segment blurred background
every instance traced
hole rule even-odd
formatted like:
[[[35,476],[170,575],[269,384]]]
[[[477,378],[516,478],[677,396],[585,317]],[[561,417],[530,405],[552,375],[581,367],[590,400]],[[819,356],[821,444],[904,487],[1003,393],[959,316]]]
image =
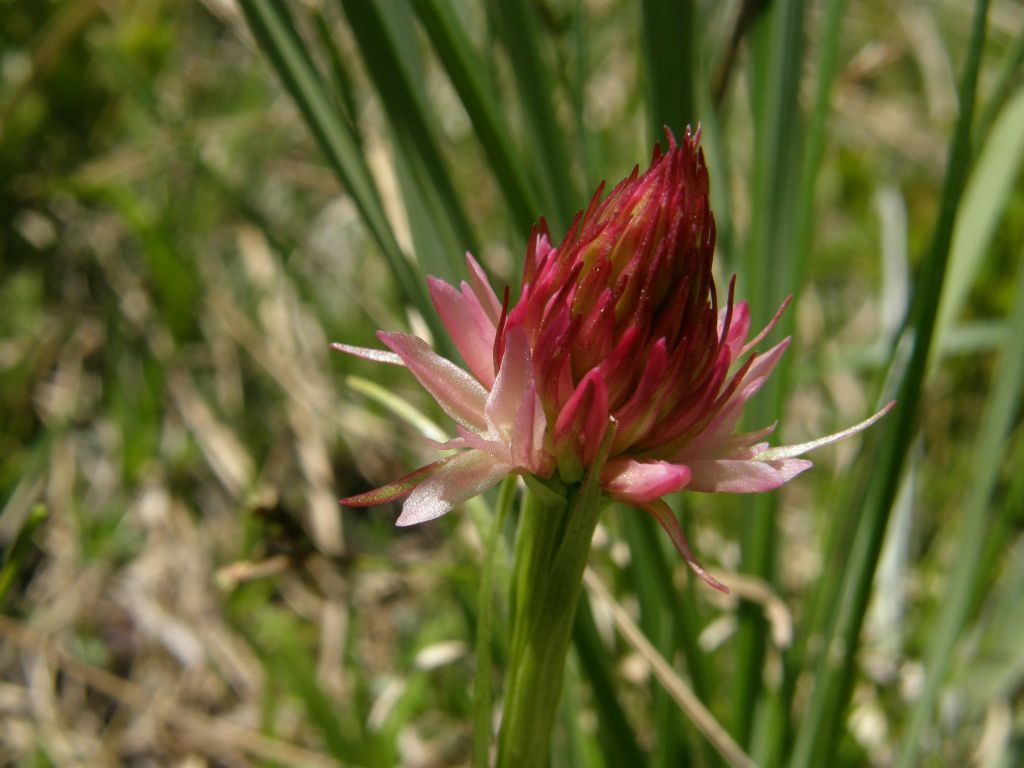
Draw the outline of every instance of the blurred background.
[[[450,426],[405,372],[331,354],[329,341],[375,346],[374,329],[436,331],[423,274],[460,280],[467,248],[515,295],[529,226],[544,214],[556,240],[602,179],[613,183],[647,161],[662,129],[701,123],[718,226],[720,291],[732,276],[762,325],[791,292],[796,298],[773,338],[794,334],[786,368],[754,408],[752,428],[780,419],[777,441],[797,442],[853,424],[895,395],[901,406],[872,434],[814,454],[815,469],[763,500],[690,495],[675,501],[696,552],[727,584],[732,571],[748,574],[728,599],[694,583],[653,524],[628,508],[605,514],[590,561],[613,597],[760,765],[1020,765],[1024,757],[1024,436],[1019,417],[1024,302],[1018,276],[1024,239],[1024,3],[993,0],[978,32],[975,4],[962,0],[879,2],[540,0],[478,3],[459,0],[200,0],[0,0],[0,764],[34,766],[445,766],[471,763],[479,577],[492,501],[415,529],[393,529],[397,506],[343,510],[336,501],[406,473],[433,455],[419,435]],[[555,765],[724,765],[652,675],[648,658],[615,630],[608,604],[595,596],[582,606]],[[508,603],[503,588],[513,524],[499,538],[492,684],[500,694]]]

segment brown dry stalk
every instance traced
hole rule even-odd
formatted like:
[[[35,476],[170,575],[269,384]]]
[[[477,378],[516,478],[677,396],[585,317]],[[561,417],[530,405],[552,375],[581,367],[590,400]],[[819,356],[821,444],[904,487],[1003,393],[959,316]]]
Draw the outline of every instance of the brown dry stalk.
[[[647,638],[614,597],[595,572],[588,568],[583,576],[588,591],[606,605],[621,635],[646,661],[654,676],[683,712],[729,764],[737,768],[756,768],[756,764],[742,749]]]

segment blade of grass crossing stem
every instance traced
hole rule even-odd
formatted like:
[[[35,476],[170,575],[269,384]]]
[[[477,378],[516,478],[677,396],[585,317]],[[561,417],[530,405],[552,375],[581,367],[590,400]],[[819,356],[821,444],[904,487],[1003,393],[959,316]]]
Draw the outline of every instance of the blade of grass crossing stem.
[[[681,592],[676,590],[671,566],[662,543],[663,539],[652,518],[635,514],[635,510],[622,509],[626,538],[631,550],[630,571],[634,578],[634,590],[640,601],[641,629],[665,658],[672,658],[681,646],[694,692],[708,707],[711,702],[711,686],[707,677],[711,667],[697,640],[701,627],[697,613],[694,592],[694,579],[688,579],[687,587]],[[677,725],[675,706],[662,687],[652,680],[652,698],[656,715],[656,738],[665,741],[659,746],[657,754],[661,766],[690,764],[685,759],[685,745]],[[704,751],[704,762],[709,765],[720,765],[719,756],[702,736],[699,741]]]
[[[361,0],[340,0],[374,87],[404,151],[415,156],[429,187],[424,190],[426,199],[436,199],[462,248],[448,253],[446,276],[452,278],[462,273],[462,253],[467,249],[479,253],[479,247],[446,166],[434,127],[439,121],[428,109],[424,89],[417,76],[424,69],[418,55],[418,40],[409,14],[384,14],[380,3]]]
[[[637,743],[635,732],[623,707],[614,684],[614,661],[603,643],[594,620],[589,599],[582,595],[577,607],[573,633],[573,643],[581,670],[590,684],[598,719],[597,735],[607,766],[637,766],[646,764],[646,756]]]
[[[517,475],[510,475],[501,484],[493,522],[485,543],[484,559],[481,568],[477,613],[477,628],[475,642],[475,653],[476,665],[474,687],[474,737],[473,760],[474,768],[487,768],[492,739],[491,720],[492,705],[491,688],[492,658],[491,654],[494,599],[494,573],[498,546],[507,515],[515,496],[517,481]]]
[[[1015,422],[1024,390],[1024,258],[1018,263],[1017,288],[1012,316],[990,394],[983,414],[966,503],[963,507],[961,532],[957,537],[957,553],[943,599],[936,630],[931,635],[926,657],[924,687],[914,704],[909,725],[904,735],[898,768],[910,768],[916,764],[923,730],[930,718],[949,667],[956,641],[969,614],[975,593],[987,536],[997,507],[990,502],[997,481],[1011,428]]]
[[[540,204],[523,170],[525,166],[523,158],[518,155],[506,126],[501,108],[495,98],[495,88],[487,80],[485,64],[473,46],[468,35],[459,22],[459,16],[450,5],[449,0],[413,0],[414,9],[473,125],[474,130],[512,213],[515,226],[522,233],[527,233],[541,212]]]
[[[553,231],[560,232],[566,229],[573,215],[583,205],[572,181],[570,158],[565,148],[564,130],[558,124],[551,85],[559,80],[550,63],[547,48],[540,35],[534,5],[526,0],[491,0],[488,7],[493,16],[498,34],[511,62],[529,142],[529,150],[526,154],[543,195],[544,210]]]
[[[645,0],[642,4],[644,46],[650,126],[648,132],[654,141],[659,139],[663,127],[667,126],[677,135],[682,135],[687,125],[694,124],[696,103],[694,88],[697,62],[699,61],[698,37],[695,33],[696,8],[693,0]]]
[[[841,24],[847,0],[828,0],[825,6],[817,52],[817,62],[813,70],[817,76],[813,105],[808,121],[797,201],[795,228],[795,240],[791,258],[783,263],[788,272],[786,284],[790,290],[796,290],[803,282],[813,240],[815,190],[825,146],[826,127],[833,84],[836,76]],[[776,716],[789,710],[791,702],[790,698],[795,689],[795,680],[790,678],[798,672],[799,664],[784,664],[784,679],[779,691],[773,694],[768,710],[775,714],[776,726],[763,729],[766,736],[763,755],[758,755],[766,765],[776,765],[781,762],[790,733],[788,718]],[[777,372],[779,393],[787,391],[793,357],[784,357]],[[795,310],[782,317],[782,335],[792,335],[795,329]],[[799,658],[799,648],[794,648],[791,660]]]
[[[629,571],[634,580],[633,588],[640,605],[640,626],[647,638],[667,658],[672,658],[675,650],[671,604],[664,596],[665,579],[670,590],[672,585],[671,572],[664,561],[659,547],[644,535],[643,526],[648,520],[632,514],[633,510],[624,510],[625,518],[623,522],[626,541],[630,549]],[[682,730],[673,726],[676,711],[667,694],[655,680],[649,681],[654,740],[652,753],[647,763],[653,767],[681,765],[689,765],[691,761]]]
[[[447,338],[433,312],[424,281],[419,278],[401,250],[388,221],[372,176],[364,161],[362,151],[352,132],[334,107],[296,30],[286,7],[280,0],[240,0],[240,4],[253,35],[273,66],[298,108],[303,118],[337,176],[353,200],[372,236],[382,251],[396,281],[406,300],[419,309],[434,333],[435,338],[442,342]]]
[[[799,724],[795,746],[790,763],[793,768],[829,764],[845,714],[852,681],[857,645],[890,509],[899,485],[905,456],[916,431],[917,408],[935,327],[936,316],[948,261],[954,221],[968,171],[971,153],[970,132],[988,8],[988,0],[978,0],[958,96],[961,110],[952,141],[933,241],[921,269],[912,303],[908,331],[913,334],[913,347],[898,391],[896,407],[883,424],[885,430],[874,439],[880,447],[865,489],[855,497],[863,503],[849,562],[822,647],[808,704]]]
[[[803,38],[806,3],[802,0],[783,0],[758,17],[753,30],[755,139],[755,175],[752,204],[753,216],[745,275],[747,289],[753,292],[750,308],[761,316],[753,318],[754,327],[762,327],[795,286],[787,282],[794,274],[788,263],[792,256],[793,211],[799,177],[800,148],[799,89],[804,47]],[[735,695],[734,735],[742,745],[749,745],[757,704],[761,692],[767,628],[761,611],[754,606],[742,604],[736,646],[738,656]],[[750,520],[742,544],[742,570],[770,582],[774,582],[775,496],[760,493],[741,502],[744,518]],[[769,382],[751,404],[751,423],[769,423],[777,418],[783,392],[777,379]]]

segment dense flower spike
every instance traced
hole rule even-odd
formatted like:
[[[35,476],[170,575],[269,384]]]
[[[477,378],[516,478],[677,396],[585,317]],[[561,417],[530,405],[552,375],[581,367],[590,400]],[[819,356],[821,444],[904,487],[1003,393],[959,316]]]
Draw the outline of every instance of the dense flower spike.
[[[531,234],[526,255],[522,293],[514,308],[498,300],[476,261],[467,253],[470,281],[457,288],[432,277],[428,283],[435,307],[470,372],[435,354],[423,340],[403,334],[381,332],[377,336],[394,353],[335,344],[343,352],[407,367],[457,424],[458,437],[436,447],[463,450],[378,490],[342,501],[351,506],[365,506],[408,495],[397,524],[409,525],[435,518],[514,472],[576,484],[591,464],[610,419],[618,424],[610,456],[601,473],[601,487],[609,497],[648,510],[664,527],[683,556],[701,576],[718,587],[694,560],[676,518],[661,497],[683,489],[746,493],[772,490],[812,466],[801,454],[861,431],[883,415],[890,406],[853,428],[798,446],[770,448],[763,440],[775,425],[750,433],[735,433],[745,402],[761,388],[789,344],[788,338],[763,353],[752,351],[779,318],[749,341],[750,315],[746,302],[734,303],[734,282],[730,283],[726,305],[720,309],[712,269],[716,225],[708,201],[708,176],[698,136],[688,131],[680,145],[669,132],[666,154],[656,147],[650,168],[641,176],[636,169],[602,200],[603,184],[558,246],[553,247],[543,219]]]

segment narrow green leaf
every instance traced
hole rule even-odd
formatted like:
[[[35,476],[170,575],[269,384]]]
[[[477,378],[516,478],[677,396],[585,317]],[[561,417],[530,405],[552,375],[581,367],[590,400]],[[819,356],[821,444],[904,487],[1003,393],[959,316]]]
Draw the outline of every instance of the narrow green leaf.
[[[897,766],[907,768],[916,765],[923,730],[932,714],[942,685],[946,678],[956,641],[968,616],[975,594],[987,536],[997,508],[991,502],[1011,429],[1016,422],[1024,393],[1024,258],[1019,262],[1015,302],[1010,328],[983,415],[969,480],[969,490],[962,514],[962,530],[957,539],[957,553],[944,595],[941,612],[930,640],[926,657],[924,687],[915,702]]]
[[[573,642],[582,672],[591,686],[598,717],[598,737],[607,766],[637,766],[646,764],[646,756],[638,744],[634,730],[620,700],[620,696],[615,686],[614,660],[602,642],[587,597],[583,596],[579,601],[573,632]]]
[[[462,244],[462,249],[448,254],[448,270],[445,276],[451,278],[461,273],[461,256],[465,249],[479,252],[479,247],[446,166],[434,126],[439,122],[427,106],[422,86],[417,87],[417,71],[412,68],[418,58],[415,45],[407,44],[400,50],[396,33],[406,40],[416,41],[409,17],[405,14],[389,14],[387,20],[380,3],[360,0],[340,0],[367,69],[384,109],[406,155],[414,156],[430,186],[423,191],[428,199],[436,199],[455,235]]]
[[[959,95],[960,113],[951,147],[935,233],[915,290],[908,330],[913,348],[899,383],[897,406],[874,437],[879,448],[865,486],[854,496],[857,508],[850,512],[860,517],[849,560],[822,645],[810,697],[799,726],[790,764],[793,768],[830,763],[842,724],[851,688],[859,636],[890,511],[899,483],[906,454],[916,430],[917,410],[935,328],[936,315],[947,267],[955,218],[969,167],[971,150],[970,133],[988,6],[987,0],[978,0]]]
[[[575,212],[583,208],[585,201],[580,198],[572,178],[571,160],[565,148],[567,144],[562,127],[558,123],[553,94],[553,85],[558,79],[557,74],[547,60],[546,47],[537,28],[536,12],[529,0],[491,0],[489,7],[496,20],[498,33],[511,62],[529,140],[529,155],[534,173],[544,192],[544,212],[554,232],[564,232]]]
[[[414,8],[472,123],[480,143],[511,210],[515,226],[525,235],[542,212],[537,196],[530,186],[525,173],[525,162],[518,154],[508,132],[502,110],[495,97],[495,88],[487,80],[484,62],[472,45],[468,35],[459,22],[459,16],[451,6],[449,0],[413,0]]]
[[[240,4],[252,32],[295,102],[315,139],[340,180],[353,199],[367,227],[383,253],[399,287],[408,301],[420,311],[442,344],[446,337],[432,310],[424,282],[419,278],[401,250],[384,212],[376,186],[366,165],[358,142],[333,105],[303,43],[297,34],[286,6],[281,0],[240,0]]]
[[[693,0],[645,0],[642,4],[644,37],[642,46],[645,60],[650,124],[648,134],[657,140],[663,127],[667,126],[677,135],[681,135],[688,125],[694,125],[696,102],[693,88],[697,78],[697,64],[700,60],[699,37],[695,32],[696,10]]]
[[[753,214],[743,277],[755,327],[764,325],[788,295],[796,289],[797,272],[793,267],[794,212],[799,192],[801,152],[801,131],[799,89],[804,49],[805,0],[783,0],[758,17],[753,32],[754,71],[755,157],[751,207]],[[749,746],[757,702],[760,697],[767,630],[762,613],[755,606],[741,605],[736,645],[738,666],[735,685],[734,734],[743,746]],[[742,542],[743,570],[771,583],[774,579],[773,554],[776,540],[775,497],[767,493],[743,500],[744,515],[751,521]],[[748,415],[751,424],[760,427],[775,420],[781,406],[784,376],[775,374],[751,404]],[[792,320],[792,312],[783,318],[785,329]]]
[[[1002,215],[1020,170],[1021,161],[1024,156],[1024,88],[1020,88],[1003,110],[984,145],[965,188],[963,200],[958,213],[952,241],[948,276],[940,304],[936,330],[936,342],[942,344],[954,321],[960,316],[964,302],[988,251],[997,223]]]

